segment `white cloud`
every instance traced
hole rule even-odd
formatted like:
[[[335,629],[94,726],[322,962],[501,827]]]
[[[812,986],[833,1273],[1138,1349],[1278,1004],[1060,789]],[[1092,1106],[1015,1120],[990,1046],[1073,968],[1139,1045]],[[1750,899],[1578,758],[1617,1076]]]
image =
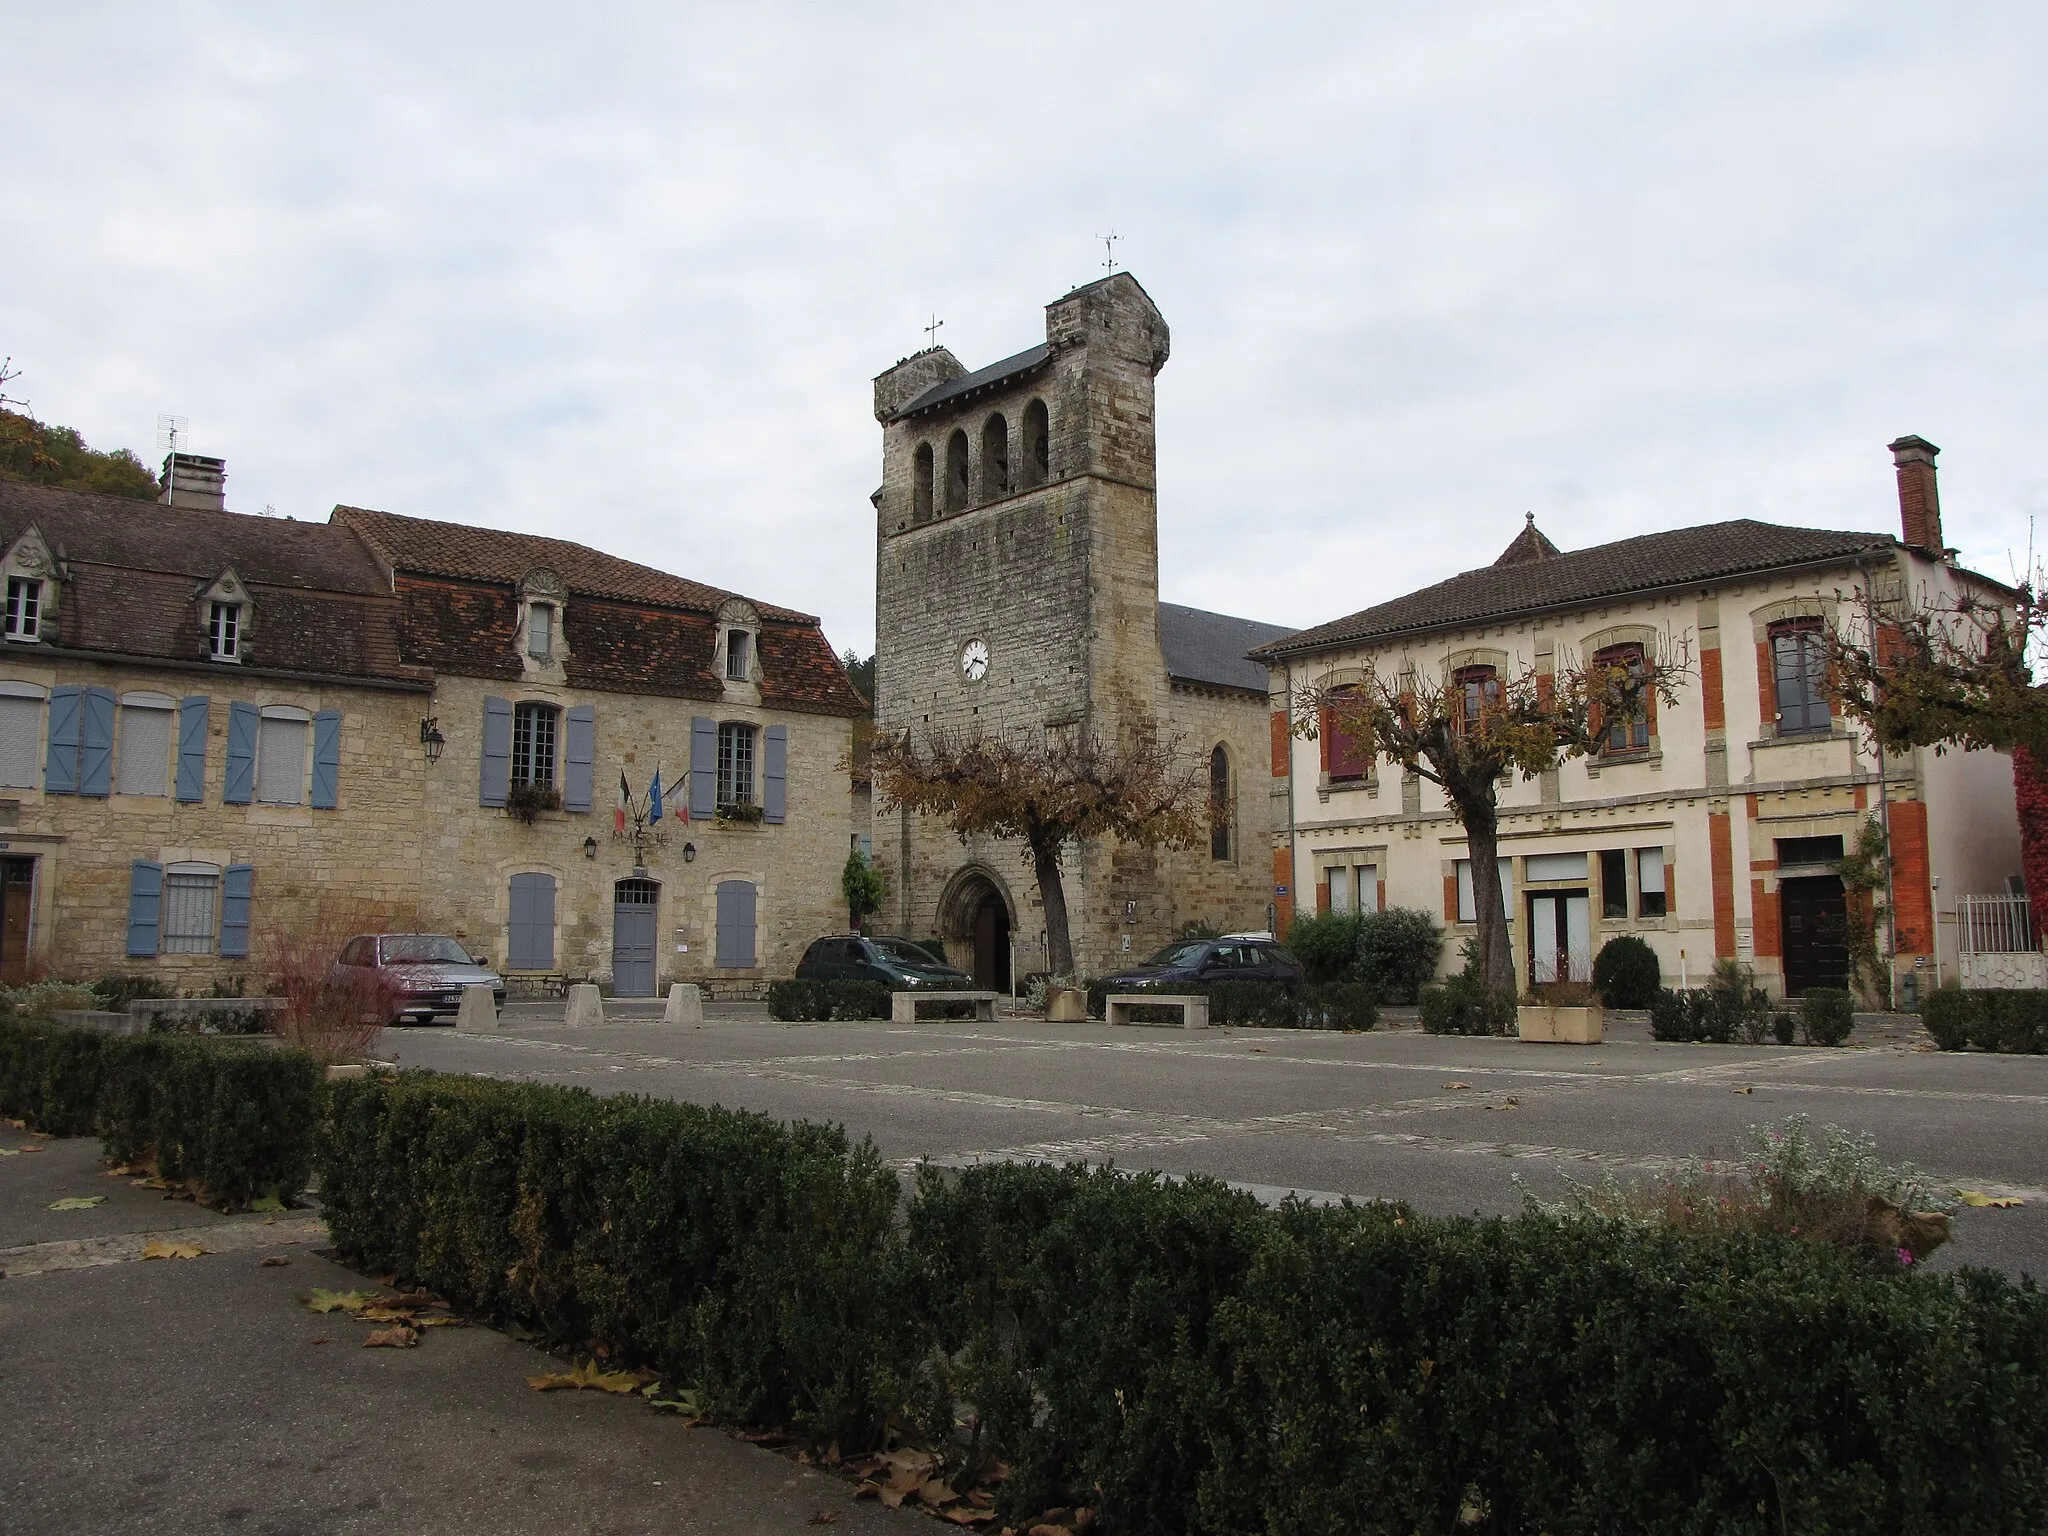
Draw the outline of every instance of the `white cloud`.
[[[868,646],[877,447],[867,379],[920,342],[928,314],[970,367],[1036,341],[1042,304],[1093,275],[1109,227],[1176,333],[1161,389],[1162,581],[1167,596],[1281,622],[1314,623],[1492,558],[1530,509],[1563,547],[1724,516],[1890,529],[1896,518],[1884,441],[1912,430],[1943,444],[1948,536],[1995,574],[2037,510],[2048,307],[2039,296],[2047,108],[2025,71],[2048,40],[2048,12],[2013,2],[1944,13],[1844,2],[1673,13],[1631,5],[1037,7],[982,15],[912,6],[737,8],[360,5],[332,14],[211,7],[7,7],[0,124],[16,149],[0,191],[7,255],[0,333],[40,411],[103,444],[148,447],[159,409],[189,414],[198,446],[229,457],[232,504],[319,517],[336,501],[559,533],[824,616],[835,642]]]

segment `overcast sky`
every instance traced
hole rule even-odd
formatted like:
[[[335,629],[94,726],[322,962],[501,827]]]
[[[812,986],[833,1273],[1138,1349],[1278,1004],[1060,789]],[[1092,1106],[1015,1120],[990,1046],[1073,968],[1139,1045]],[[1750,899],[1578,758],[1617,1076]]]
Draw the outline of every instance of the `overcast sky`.
[[[320,519],[335,502],[561,535],[820,616],[838,646],[873,644],[873,374],[922,345],[927,320],[970,369],[1043,339],[1042,305],[1099,274],[1105,232],[1170,322],[1174,355],[1159,381],[1162,597],[1294,626],[1320,622],[1493,559],[1531,511],[1562,548],[1724,517],[1897,531],[1887,440],[1912,431],[1940,444],[1947,538],[1989,574],[2009,577],[2048,498],[2042,427],[2047,378],[2048,5],[2015,3],[1438,4],[1066,6],[356,4],[318,7],[0,1],[0,339],[37,414],[153,460],[157,413],[188,415],[193,448],[228,459],[230,507]]]

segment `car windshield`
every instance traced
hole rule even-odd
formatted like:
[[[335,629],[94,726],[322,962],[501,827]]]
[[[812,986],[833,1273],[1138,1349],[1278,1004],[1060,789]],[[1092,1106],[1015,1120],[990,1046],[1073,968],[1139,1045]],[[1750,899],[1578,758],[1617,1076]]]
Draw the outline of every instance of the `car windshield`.
[[[423,935],[405,935],[382,939],[380,948],[384,963],[415,964],[470,964],[470,957],[454,939],[443,936]]]
[[[1207,946],[1207,941],[1193,941],[1170,945],[1151,956],[1146,964],[1152,966],[1191,966],[1198,960]]]
[[[915,944],[900,939],[878,938],[867,941],[884,957],[899,964],[921,969],[946,968],[945,963]]]

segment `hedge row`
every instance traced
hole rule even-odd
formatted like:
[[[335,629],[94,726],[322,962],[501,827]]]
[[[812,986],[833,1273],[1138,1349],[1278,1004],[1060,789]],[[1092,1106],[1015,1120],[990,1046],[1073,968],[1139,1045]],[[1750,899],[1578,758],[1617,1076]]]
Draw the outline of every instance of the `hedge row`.
[[[465,1309],[657,1371],[731,1418],[791,1425],[851,1453],[899,1432],[947,1445],[963,1407],[973,1453],[1010,1464],[997,1511],[1007,1523],[1060,1504],[1096,1507],[1105,1536],[1194,1530],[1668,1532],[2038,1531],[2048,1514],[2048,1296],[1990,1273],[1876,1275],[1835,1251],[1784,1239],[1679,1237],[1587,1221],[1427,1219],[1399,1207],[1266,1207],[1220,1183],[1024,1164],[925,1173],[901,1225],[893,1175],[840,1131],[664,1101],[595,1098],[580,1090],[411,1075],[336,1084],[319,1168],[335,1242],[354,1265],[432,1286]]]
[[[169,1035],[117,1037],[45,1024],[0,1022],[0,1113],[54,1135],[100,1134],[106,1155],[119,1162],[153,1162],[164,1177],[189,1184],[207,1204],[237,1210],[264,1196],[288,1201],[308,1184],[323,1081],[321,1064],[304,1052],[227,1039]]]
[[[1972,1045],[1990,1052],[2038,1054],[2048,1050],[2048,991],[2036,989],[1991,989],[1968,991],[1945,989],[1929,993],[1922,1008],[1922,1022],[1942,1050],[1959,1050]]]
[[[1131,991],[1153,990],[1174,995],[1204,995],[1209,999],[1211,1024],[1228,1026],[1370,1031],[1377,1022],[1378,1000],[1375,988],[1360,982],[1309,983],[1293,989],[1274,982],[1174,982]],[[1106,1016],[1107,984],[1098,981],[1088,984],[1090,1017],[1100,1019]],[[1157,1021],[1179,1021],[1179,1010],[1160,1008]],[[1153,1015],[1140,1011],[1139,1022],[1153,1021]]]
[[[768,991],[769,1017],[782,1021],[853,1021],[890,1018],[892,988],[885,982],[852,979],[821,981],[795,979],[771,982]]]
[[[1688,990],[1658,989],[1649,1005],[1651,1033],[1658,1041],[1761,1044],[1769,1037],[1786,1046],[1798,1039],[1812,1046],[1838,1046],[1847,1040],[1853,1029],[1854,997],[1844,989],[1809,988],[1798,1000],[1775,1003],[1761,990],[1747,984],[1738,987],[1717,984]]]

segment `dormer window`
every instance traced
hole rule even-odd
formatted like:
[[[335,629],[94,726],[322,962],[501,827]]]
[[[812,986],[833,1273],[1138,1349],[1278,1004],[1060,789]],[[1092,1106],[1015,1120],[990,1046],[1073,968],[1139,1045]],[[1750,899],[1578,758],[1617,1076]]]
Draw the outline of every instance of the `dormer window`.
[[[552,658],[554,626],[554,608],[550,604],[536,603],[530,606],[528,622],[528,653],[531,658],[545,662]]]
[[[751,674],[751,635],[745,629],[733,629],[728,632],[726,676],[728,680],[742,682],[749,681]]]
[[[727,599],[716,612],[711,673],[721,681],[729,697],[750,698],[759,663],[759,613],[748,601],[736,597]]]
[[[9,576],[6,582],[5,639],[12,641],[32,642],[38,640],[42,606],[42,581],[36,578]]]
[[[209,657],[217,661],[231,662],[240,660],[241,618],[241,604],[216,601],[210,604],[209,625]]]

